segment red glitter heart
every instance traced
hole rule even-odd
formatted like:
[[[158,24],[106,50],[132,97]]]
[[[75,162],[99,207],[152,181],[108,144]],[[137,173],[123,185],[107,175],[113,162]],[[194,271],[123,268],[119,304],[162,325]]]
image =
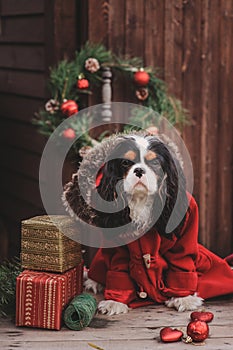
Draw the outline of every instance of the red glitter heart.
[[[199,320],[199,321],[203,321],[207,323],[211,322],[213,319],[214,318],[214,314],[210,312],[201,312],[195,311],[197,312],[192,312],[190,316],[192,321]]]
[[[209,333],[209,328],[207,323],[202,321],[196,320],[191,322],[190,322],[187,327],[187,332],[188,336],[190,336],[194,342],[201,342],[205,340],[208,337]]]
[[[183,336],[183,332],[179,330],[170,328],[171,327],[166,327],[162,329],[161,329],[160,333],[160,337],[163,342],[175,342],[181,340],[182,336]]]

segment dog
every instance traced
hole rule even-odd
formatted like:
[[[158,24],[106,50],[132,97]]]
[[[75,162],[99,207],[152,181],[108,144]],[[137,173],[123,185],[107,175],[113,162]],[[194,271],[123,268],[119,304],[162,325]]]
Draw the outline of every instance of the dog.
[[[64,196],[64,201],[69,213],[95,226],[109,230],[123,227],[116,236],[110,235],[109,239],[116,243],[112,248],[100,248],[95,257],[89,269],[88,277],[84,283],[85,289],[96,293],[104,289],[104,299],[98,305],[98,312],[109,315],[124,313],[128,312],[130,307],[135,307],[149,303],[162,303],[179,311],[195,310],[201,306],[205,297],[210,297],[220,294],[218,289],[210,291],[210,285],[214,266],[223,266],[221,259],[216,256],[198,243],[198,209],[194,198],[186,190],[186,182],[182,167],[182,161],[176,146],[164,135],[153,136],[146,134],[135,133],[124,135],[117,135],[105,143],[100,150],[93,150],[91,154],[84,159],[79,171],[73,177],[71,182],[65,187]],[[87,169],[90,164],[94,164],[98,168],[95,182],[84,184],[84,190],[88,192],[89,203],[84,200],[77,179],[84,174],[88,182]],[[107,213],[93,207],[91,203],[98,202],[98,198],[115,205],[116,211]],[[231,291],[233,276],[229,271],[228,267],[224,265],[229,278],[227,282]]]

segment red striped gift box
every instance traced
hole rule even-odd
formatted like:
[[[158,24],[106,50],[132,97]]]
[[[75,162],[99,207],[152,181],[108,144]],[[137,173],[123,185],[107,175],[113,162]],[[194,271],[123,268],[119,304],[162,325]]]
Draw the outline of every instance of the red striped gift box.
[[[83,261],[79,265],[61,274],[29,270],[25,270],[17,277],[16,284],[16,326],[22,326],[35,327],[60,330],[62,323],[62,311],[64,308],[75,295],[82,293],[83,283]]]

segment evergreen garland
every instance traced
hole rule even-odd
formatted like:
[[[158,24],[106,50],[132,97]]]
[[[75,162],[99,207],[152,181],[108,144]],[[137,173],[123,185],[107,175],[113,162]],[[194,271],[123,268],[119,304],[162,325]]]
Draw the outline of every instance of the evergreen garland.
[[[0,266],[0,317],[13,316],[14,316],[15,312],[16,284],[16,277],[20,274],[22,270],[19,261],[15,259],[15,260],[11,261],[7,261],[3,262]]]
[[[101,68],[110,67],[114,75],[123,75],[131,87],[135,90],[134,74],[143,67],[143,61],[139,58],[124,58],[118,57],[107,50],[101,45],[94,45],[87,42],[79,52],[76,52],[74,60],[69,62],[66,60],[59,62],[57,66],[51,69],[49,82],[48,86],[51,94],[51,100],[47,102],[44,109],[39,111],[33,121],[38,127],[39,132],[49,137],[62,121],[67,118],[62,107],[63,102],[67,100],[78,104],[79,109],[86,107],[84,95],[92,94],[95,89],[101,86],[102,82],[102,72]],[[140,101],[140,104],[152,110],[157,112],[164,117],[173,125],[181,127],[188,121],[187,112],[182,106],[180,101],[168,94],[165,82],[158,78],[158,71],[152,67],[144,67],[143,69],[149,76],[149,82],[145,87],[144,91],[148,96]],[[143,129],[149,126],[153,125],[154,121],[152,117],[153,113],[144,116],[140,110],[135,112],[135,116],[129,120],[129,123],[140,125]],[[72,134],[67,137],[82,134],[82,130],[87,130],[91,123],[90,117],[87,115],[86,125],[83,125],[84,122],[76,118],[75,123],[71,124]],[[93,146],[93,139],[88,135],[84,134],[79,139],[74,148],[77,150],[84,146]],[[85,66],[88,59],[96,60],[99,65],[95,71],[91,71]],[[88,88],[78,89],[77,84],[78,79],[85,79],[88,83]]]

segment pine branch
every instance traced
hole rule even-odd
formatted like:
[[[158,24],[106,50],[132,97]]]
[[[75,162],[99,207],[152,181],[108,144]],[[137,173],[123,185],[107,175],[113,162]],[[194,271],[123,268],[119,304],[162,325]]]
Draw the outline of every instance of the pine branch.
[[[1,264],[0,267],[0,317],[11,316],[13,316],[15,312],[15,304],[16,282],[16,278],[20,273],[22,270],[18,259],[15,259],[11,261],[6,261]]]

